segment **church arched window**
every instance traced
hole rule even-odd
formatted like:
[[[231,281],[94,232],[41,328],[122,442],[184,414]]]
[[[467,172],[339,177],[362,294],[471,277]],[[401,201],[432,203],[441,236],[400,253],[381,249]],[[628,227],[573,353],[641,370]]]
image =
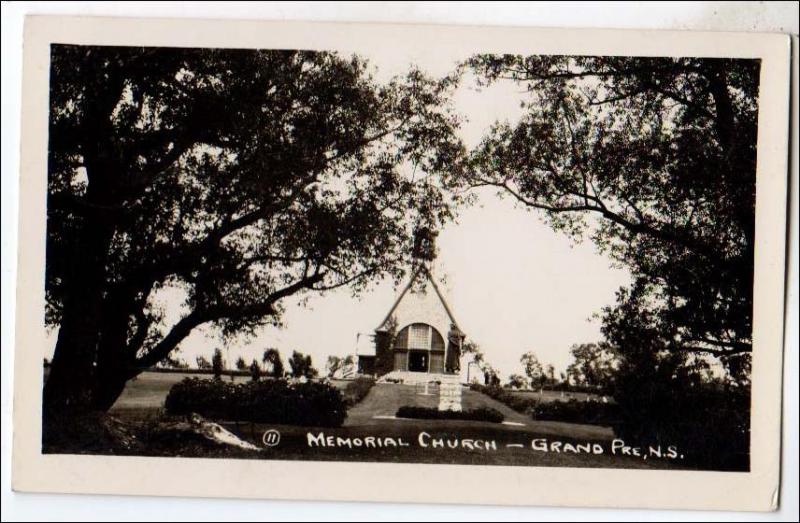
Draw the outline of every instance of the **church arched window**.
[[[405,327],[398,332],[395,343],[395,349],[416,350],[443,351],[445,347],[444,339],[437,329],[428,324],[422,323],[415,323]]]

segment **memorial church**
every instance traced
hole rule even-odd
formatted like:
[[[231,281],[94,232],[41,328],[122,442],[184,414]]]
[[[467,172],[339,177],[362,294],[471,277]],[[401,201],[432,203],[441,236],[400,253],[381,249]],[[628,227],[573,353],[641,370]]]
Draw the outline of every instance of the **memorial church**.
[[[407,382],[409,377],[423,373],[431,375],[453,375],[459,373],[461,351],[465,336],[454,317],[439,287],[426,267],[422,266],[414,272],[411,278],[374,332],[372,347],[362,341],[358,353],[358,367],[360,373],[387,378],[396,377]]]

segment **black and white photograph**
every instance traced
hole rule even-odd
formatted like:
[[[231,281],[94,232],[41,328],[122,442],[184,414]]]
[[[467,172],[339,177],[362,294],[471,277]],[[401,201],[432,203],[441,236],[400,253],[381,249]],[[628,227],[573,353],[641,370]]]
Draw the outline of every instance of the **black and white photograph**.
[[[757,259],[783,260],[785,233],[773,227],[769,244],[756,222],[763,205],[774,209],[777,222],[785,219],[785,192],[773,201],[756,201],[765,159],[760,126],[786,123],[765,120],[765,59],[758,53],[523,52],[495,47],[360,45],[174,45],[54,40],[47,43],[45,172],[22,173],[42,180],[41,312],[36,319],[44,346],[16,347],[36,355],[37,382],[24,385],[40,405],[38,449],[42,457],[103,458],[112,466],[140,458],[199,464],[257,462],[411,465],[418,476],[439,465],[456,466],[451,474],[527,468],[545,477],[548,470],[629,470],[631,482],[646,471],[716,472],[736,478],[755,471],[754,417],[772,396],[756,396],[757,368],[780,377],[780,347],[753,334],[755,320],[782,326],[782,317],[757,312]],[[761,436],[779,446],[780,417],[760,424]]]

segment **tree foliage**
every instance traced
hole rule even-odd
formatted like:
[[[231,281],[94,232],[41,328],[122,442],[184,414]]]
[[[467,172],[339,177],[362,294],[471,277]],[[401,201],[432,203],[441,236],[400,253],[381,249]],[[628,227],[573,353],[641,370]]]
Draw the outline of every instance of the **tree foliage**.
[[[617,357],[607,343],[574,344],[570,350],[573,360],[567,368],[566,376],[574,385],[591,387],[600,390],[611,390],[613,386],[614,375],[618,364]]]
[[[609,309],[603,331],[610,346],[623,348],[614,376],[612,393],[622,416],[615,428],[616,435],[628,441],[649,445],[677,445],[686,455],[686,462],[721,470],[748,470],[750,446],[750,389],[749,374],[717,376],[706,358],[672,348],[673,341],[656,328],[652,316],[658,313],[649,309],[649,304],[635,288],[622,302],[622,306]]]
[[[529,351],[521,357],[520,362],[523,366],[525,374],[528,378],[531,387],[533,388],[542,387],[546,382],[547,378],[543,367],[537,357],[533,352]]]
[[[166,358],[159,364],[161,368],[174,369],[188,369],[189,365],[186,361],[176,356],[171,356]]]
[[[529,94],[524,116],[515,124],[496,124],[471,156],[469,176],[453,178],[456,186],[491,187],[526,207],[538,211],[551,226],[578,239],[587,237],[633,275],[631,287],[618,290],[616,305],[606,307],[602,314],[604,340],[619,359],[612,388],[623,419],[615,431],[628,441],[644,444],[672,441],[695,452],[694,460],[714,467],[746,469],[749,439],[750,370],[752,339],[757,124],[760,61],[744,59],[478,55],[467,62],[484,82],[510,80],[523,86]],[[715,359],[726,372],[718,378],[710,363]]]
[[[355,373],[356,367],[356,359],[354,355],[349,354],[342,359],[342,372],[346,375],[350,374]]]
[[[528,208],[542,210],[547,223],[577,238],[588,237],[633,273],[635,294],[648,302],[654,329],[671,339],[671,350],[717,356],[732,372],[745,366],[751,350],[756,148],[759,60],[728,59],[479,55],[467,62],[485,82],[508,80],[521,84],[529,94],[523,118],[516,124],[496,124],[473,154],[470,176],[457,182],[474,187],[489,185]],[[619,311],[625,310],[631,291],[619,293]]]
[[[328,378],[333,378],[339,375],[345,377],[354,372],[355,366],[356,365],[354,356],[350,354],[344,357],[340,357],[335,355],[329,355],[325,367]]]
[[[48,170],[47,323],[60,328],[52,371],[45,389],[47,407],[108,409],[131,377],[165,358],[199,325],[212,325],[225,337],[251,333],[263,325],[280,322],[282,298],[348,285],[357,291],[375,279],[403,276],[418,227],[435,232],[450,215],[450,208],[436,185],[437,173],[456,168],[463,149],[454,132],[459,123],[447,105],[453,79],[431,80],[415,69],[385,84],[376,83],[365,60],[323,52],[150,48],[56,45],[52,47]],[[166,305],[180,305],[179,317],[171,320]]]
[[[275,348],[269,348],[263,353],[262,360],[265,366],[265,375],[275,378],[282,378],[285,372],[283,363],[279,351]]]
[[[196,358],[196,362],[197,368],[203,370],[207,370],[212,369],[212,364],[208,360],[208,359],[203,356],[197,356]]]
[[[317,369],[313,367],[312,359],[310,355],[305,355],[302,353],[294,350],[289,360],[289,364],[291,371],[291,376],[294,378],[302,378],[311,379],[317,377],[319,373]]]
[[[221,350],[218,348],[214,350],[212,358],[212,367],[213,375],[215,379],[221,379],[222,375],[225,370],[226,366]]]
[[[555,369],[552,364],[547,364],[544,369],[544,373],[546,381],[548,385],[553,386],[556,384]]]
[[[327,378],[332,378],[342,369],[343,365],[343,358],[333,355],[329,355],[325,366],[327,373]]]
[[[526,387],[527,381],[525,377],[518,374],[511,374],[508,378],[507,382],[509,387],[516,389],[521,389]]]
[[[262,374],[262,370],[257,360],[254,358],[250,364],[249,369],[251,376],[251,381],[255,382],[260,380]]]

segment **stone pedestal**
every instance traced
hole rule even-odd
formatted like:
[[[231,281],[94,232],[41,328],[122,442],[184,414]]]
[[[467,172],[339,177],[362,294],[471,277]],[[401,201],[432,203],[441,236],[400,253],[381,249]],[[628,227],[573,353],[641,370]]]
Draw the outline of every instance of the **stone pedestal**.
[[[443,375],[441,379],[439,404],[438,409],[441,411],[451,410],[449,411],[462,411],[462,406],[461,398],[462,394],[462,388],[459,375]]]

